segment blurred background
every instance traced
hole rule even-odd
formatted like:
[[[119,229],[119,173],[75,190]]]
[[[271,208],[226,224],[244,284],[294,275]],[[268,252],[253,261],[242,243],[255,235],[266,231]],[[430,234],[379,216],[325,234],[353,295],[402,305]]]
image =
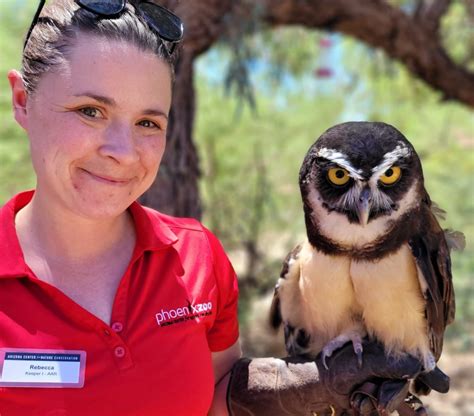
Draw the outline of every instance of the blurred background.
[[[267,317],[273,289],[286,253],[306,237],[298,182],[298,171],[307,150],[317,137],[333,124],[353,120],[384,121],[395,126],[411,141],[421,157],[427,189],[431,196],[447,213],[443,227],[463,231],[467,241],[466,250],[452,254],[454,282],[457,303],[456,320],[447,330],[445,350],[439,366],[452,378],[452,390],[446,396],[433,393],[426,399],[431,415],[474,415],[474,243],[474,120],[472,95],[463,92],[458,79],[447,79],[442,88],[424,81],[425,76],[398,52],[380,42],[381,47],[360,29],[321,23],[306,23],[274,24],[256,7],[243,18],[226,11],[220,33],[206,48],[192,55],[193,111],[189,138],[196,153],[197,211],[187,214],[197,216],[220,238],[238,273],[241,291],[240,312],[241,329],[245,354],[254,356],[283,355],[282,333],[274,334],[267,328]],[[0,0],[0,205],[21,190],[35,186],[25,133],[14,123],[10,106],[10,96],[6,73],[10,68],[19,68],[24,35],[33,16],[37,2],[32,0]],[[449,61],[474,79],[474,3],[469,0],[437,1],[396,0],[385,2],[392,9],[412,19],[424,8],[438,4],[445,7],[422,24],[436,23],[436,36]],[[182,2],[180,8],[193,8],[195,2]]]

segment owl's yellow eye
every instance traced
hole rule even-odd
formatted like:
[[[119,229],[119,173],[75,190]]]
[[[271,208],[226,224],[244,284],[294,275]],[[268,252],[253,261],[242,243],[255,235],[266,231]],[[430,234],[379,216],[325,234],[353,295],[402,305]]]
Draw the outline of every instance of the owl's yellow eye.
[[[379,178],[381,182],[385,185],[390,185],[394,184],[400,179],[401,175],[401,171],[400,167],[396,166],[392,166],[383,173]]]
[[[345,169],[339,168],[330,168],[328,172],[328,177],[331,183],[341,186],[346,184],[349,180],[350,178],[349,174]]]

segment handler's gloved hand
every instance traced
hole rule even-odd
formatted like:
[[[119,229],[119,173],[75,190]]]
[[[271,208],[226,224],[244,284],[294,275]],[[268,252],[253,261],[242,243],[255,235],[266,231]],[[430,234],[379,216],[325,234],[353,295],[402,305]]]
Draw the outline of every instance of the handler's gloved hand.
[[[304,357],[241,359],[233,366],[228,392],[228,403],[229,413],[233,416],[258,416],[303,415],[307,416],[371,414],[370,404],[378,406],[377,401],[381,393],[387,412],[396,409],[405,399],[407,391],[407,380],[415,377],[421,371],[421,363],[415,358],[408,355],[398,359],[386,357],[382,346],[377,343],[369,342],[364,344],[364,365],[360,368],[353,350],[352,345],[348,344],[336,352],[328,361],[328,370],[325,369],[319,355],[314,361]],[[374,400],[369,403],[356,394],[351,398],[351,394],[369,380],[374,381],[379,388],[375,395]],[[384,382],[391,379],[395,381],[394,385],[382,387]],[[353,406],[357,407],[355,411],[349,409]]]

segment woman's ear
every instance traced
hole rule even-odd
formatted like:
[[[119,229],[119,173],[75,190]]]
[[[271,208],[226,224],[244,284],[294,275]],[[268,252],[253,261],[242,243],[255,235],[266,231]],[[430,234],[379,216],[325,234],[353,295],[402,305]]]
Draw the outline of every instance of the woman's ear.
[[[22,75],[16,70],[12,70],[8,72],[8,79],[11,87],[12,95],[12,104],[14,116],[19,125],[26,130],[28,125],[27,108],[26,109],[27,104],[28,96],[24,86]]]

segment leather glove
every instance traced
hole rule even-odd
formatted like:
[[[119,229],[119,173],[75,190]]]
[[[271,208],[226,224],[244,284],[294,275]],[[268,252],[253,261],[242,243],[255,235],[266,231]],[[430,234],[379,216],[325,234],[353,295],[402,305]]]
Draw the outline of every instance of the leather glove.
[[[378,386],[384,381],[394,379],[400,383],[391,392],[388,386],[380,390],[384,396],[385,403],[389,408],[380,410],[388,412],[397,408],[405,398],[407,381],[417,376],[421,369],[421,364],[416,358],[407,355],[398,359],[386,356],[381,345],[374,342],[364,343],[364,365],[360,367],[352,345],[348,344],[336,352],[328,361],[328,370],[325,369],[319,355],[314,361],[304,357],[241,359],[233,366],[228,389],[228,408],[231,416],[262,416],[299,415],[310,416],[371,414],[351,410],[351,393],[368,380],[374,380]],[[367,402],[363,400],[359,403],[354,395],[352,405],[359,406]]]
[[[395,409],[399,416],[428,416],[422,402],[415,396],[408,393],[409,382],[406,380],[383,380],[379,383],[370,381],[366,382],[361,386],[357,387],[351,396],[351,407],[355,416],[384,416],[391,415]]]
[[[393,410],[397,410],[399,416],[427,416],[428,414],[422,403],[417,397],[412,394],[408,393],[409,382],[406,380],[382,380],[378,382],[368,381],[354,390],[351,396],[351,406],[356,416],[384,416],[391,413]],[[432,389],[444,394],[449,390],[450,378],[437,367],[428,373],[422,373],[417,376],[411,389],[420,394],[428,394]]]

